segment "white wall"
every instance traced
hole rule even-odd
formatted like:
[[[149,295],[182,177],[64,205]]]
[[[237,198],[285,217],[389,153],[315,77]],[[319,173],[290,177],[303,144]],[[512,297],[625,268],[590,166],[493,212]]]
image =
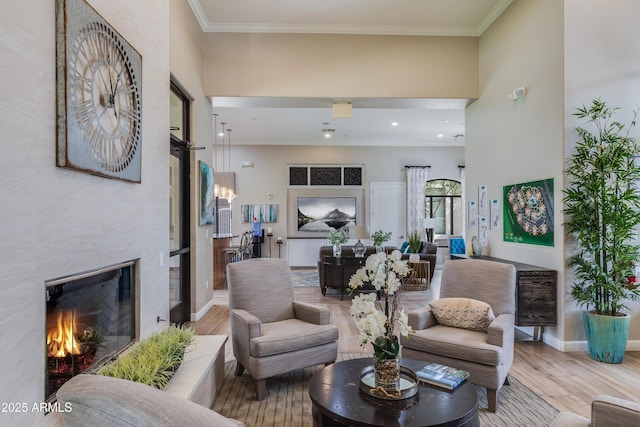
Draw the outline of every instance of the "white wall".
[[[365,220],[369,222],[369,182],[392,182],[405,180],[405,165],[431,165],[429,179],[441,178],[459,180],[458,165],[464,164],[464,148],[460,147],[445,148],[441,147],[426,148],[406,147],[347,147],[325,146],[235,146],[231,150],[232,168],[236,173],[236,187],[237,197],[233,202],[233,230],[236,235],[249,228],[249,224],[240,223],[240,205],[245,204],[278,204],[278,222],[268,225],[264,224],[263,228],[272,227],[275,236],[287,237],[287,208],[288,164],[365,164],[364,174]],[[240,168],[240,162],[246,160],[253,162],[255,166],[251,168]],[[283,258],[286,253],[286,242],[281,249]],[[267,200],[267,194],[273,194],[273,200]]]
[[[0,157],[1,202],[0,217],[0,353],[3,386],[0,392],[0,402],[26,402],[30,406],[44,400],[45,299],[44,284],[45,280],[139,257],[141,335],[145,336],[167,325],[156,323],[156,317],[168,318],[168,141],[169,103],[168,92],[169,70],[169,0],[93,0],[89,1],[142,55],[142,184],[136,184],[107,179],[55,167],[55,2],[27,0],[19,2],[7,2],[0,17],[3,59],[0,65],[2,92],[0,99],[0,126],[3,130],[3,153]],[[0,413],[0,425],[52,425],[58,422],[56,414],[24,413]]]
[[[307,34],[207,33],[205,44],[205,93],[217,96],[283,96],[333,98],[337,97],[428,98],[450,98],[477,99],[478,41],[477,37],[434,37],[371,35]]]
[[[545,340],[556,347],[562,347],[563,329],[563,275],[564,271],[562,217],[560,211],[563,181],[563,83],[562,76],[563,56],[562,41],[563,35],[562,4],[556,0],[514,1],[480,38],[480,63],[479,70],[480,98],[466,109],[466,152],[467,200],[477,200],[478,185],[487,185],[489,199],[498,199],[502,208],[502,190],[504,185],[550,178],[554,178],[554,206],[555,241],[553,247],[503,242],[502,228],[489,231],[488,239],[490,255],[558,270],[559,327],[545,329]],[[525,84],[530,92],[526,98],[515,102],[507,97],[513,90]],[[467,229],[466,236],[478,235],[478,230]]]
[[[637,19],[640,14],[640,3],[634,0],[617,0],[610,4],[595,0],[565,0],[564,24],[565,64],[564,76],[565,86],[565,103],[564,107],[566,152],[570,155],[576,136],[574,130],[580,123],[572,115],[577,107],[590,104],[593,99],[600,98],[611,106],[622,108],[616,119],[627,125],[632,118],[632,111],[637,110],[640,105],[640,40]],[[567,297],[565,316],[565,337],[568,348],[577,348],[585,340],[579,308]],[[632,318],[627,350],[640,350],[640,303],[628,304]],[[569,270],[565,282],[568,290],[573,280]],[[640,129],[635,128],[630,135],[637,139],[640,137]],[[572,248],[568,245],[565,256],[570,256]]]
[[[572,150],[576,121],[571,115],[576,108],[598,97],[625,110],[619,118],[624,121],[630,119],[632,109],[637,108],[640,91],[639,55],[640,43],[634,18],[640,11],[640,5],[632,0],[617,0],[614,7],[596,0],[563,0],[539,0],[535,2],[515,1],[480,38],[480,98],[467,109],[466,146],[468,195],[476,194],[478,184],[488,184],[490,198],[501,198],[502,185],[554,177],[554,221],[556,225],[555,246],[550,248],[502,242],[502,229],[489,233],[491,255],[543,266],[558,270],[559,323],[557,328],[546,328],[545,342],[566,351],[587,349],[579,309],[569,296],[572,277],[565,264],[572,250],[569,239],[565,244],[562,209],[562,198],[564,158]],[[627,350],[640,350],[640,305],[631,303],[632,321]],[[512,102],[506,97],[512,90],[523,85],[529,86],[529,95],[521,102]]]

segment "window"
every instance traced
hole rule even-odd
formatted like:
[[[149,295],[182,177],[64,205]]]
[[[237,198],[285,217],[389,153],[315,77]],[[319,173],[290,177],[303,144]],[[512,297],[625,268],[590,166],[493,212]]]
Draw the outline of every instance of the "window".
[[[438,219],[434,235],[462,235],[462,190],[460,182],[452,180],[438,179],[440,180],[431,180],[427,182],[425,193],[426,197],[426,216]]]

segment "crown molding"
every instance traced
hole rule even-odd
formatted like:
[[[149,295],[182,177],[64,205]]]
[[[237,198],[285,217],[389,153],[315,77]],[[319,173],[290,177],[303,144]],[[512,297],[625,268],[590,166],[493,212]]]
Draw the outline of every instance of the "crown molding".
[[[213,23],[209,21],[201,5],[199,0],[187,0],[203,32],[220,33],[275,33],[298,34],[340,34],[363,35],[391,35],[414,36],[452,36],[477,37],[481,35],[507,7],[511,4],[513,0],[501,0],[482,20],[475,28],[467,27],[443,27],[431,26],[427,28],[420,26],[403,26],[361,25],[301,24],[251,23]]]

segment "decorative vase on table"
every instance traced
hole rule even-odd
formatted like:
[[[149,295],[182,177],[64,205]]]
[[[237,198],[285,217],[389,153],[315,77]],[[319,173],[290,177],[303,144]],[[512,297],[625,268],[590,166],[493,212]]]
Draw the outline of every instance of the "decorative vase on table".
[[[482,254],[483,249],[482,244],[478,239],[476,236],[473,236],[471,241],[472,245],[473,256],[481,256]]]
[[[384,243],[390,240],[392,233],[390,232],[385,232],[382,230],[378,230],[371,235],[371,239],[376,250],[376,253],[381,253],[385,252]]]
[[[376,394],[384,398],[399,398],[401,394],[400,387],[400,344],[395,329],[405,337],[413,330],[408,324],[408,318],[404,310],[399,308],[399,302],[401,294],[402,278],[408,275],[411,270],[406,261],[401,260],[402,254],[396,250],[388,255],[384,252],[370,255],[365,262],[365,266],[357,270],[355,274],[350,278],[348,289],[350,293],[365,283],[369,283],[378,291],[383,292],[384,298],[379,302],[376,293],[359,294],[353,298],[350,314],[355,320],[362,347],[371,342],[373,348],[373,363]]]
[[[385,393],[392,396],[398,393],[400,388],[400,360],[399,353],[400,347],[398,337],[392,334],[391,337],[380,336],[372,343],[374,347],[374,375],[376,388],[380,388]]]
[[[340,257],[342,252],[342,245],[340,244],[333,244],[333,256],[336,257]]]
[[[333,246],[333,257],[340,257],[342,252],[342,247],[340,246],[348,241],[348,232],[342,229],[339,230],[333,229],[329,233],[328,240]]]

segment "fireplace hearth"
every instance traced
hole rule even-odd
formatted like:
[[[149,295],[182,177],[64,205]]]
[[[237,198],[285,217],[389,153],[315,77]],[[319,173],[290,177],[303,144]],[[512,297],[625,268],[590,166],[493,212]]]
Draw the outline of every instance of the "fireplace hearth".
[[[46,305],[46,346],[45,400],[49,401],[54,400],[56,391],[67,381],[77,374],[93,372],[136,340],[136,278],[135,268],[137,259],[102,268],[47,281],[45,285]]]

